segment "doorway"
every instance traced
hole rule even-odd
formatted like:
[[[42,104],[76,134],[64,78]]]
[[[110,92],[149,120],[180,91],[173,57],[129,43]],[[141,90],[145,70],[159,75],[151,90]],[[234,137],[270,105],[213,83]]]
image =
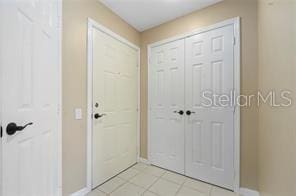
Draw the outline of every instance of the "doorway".
[[[139,48],[123,38],[94,21],[89,18],[88,35],[88,190],[92,189],[100,185],[129,167],[136,163],[138,158],[139,116]]]
[[[149,74],[148,78],[149,86],[149,104],[148,127],[149,161],[155,165],[197,179],[229,189],[238,191],[239,187],[239,115],[239,106],[231,103],[224,105],[218,103],[213,98],[226,95],[231,97],[234,92],[239,96],[240,84],[240,70],[239,22],[239,18],[235,18],[180,36],[153,44],[149,46]]]

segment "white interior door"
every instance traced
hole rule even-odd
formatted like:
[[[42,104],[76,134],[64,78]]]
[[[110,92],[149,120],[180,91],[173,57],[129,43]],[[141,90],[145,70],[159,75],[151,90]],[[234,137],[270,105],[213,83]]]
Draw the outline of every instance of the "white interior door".
[[[210,95],[230,95],[234,88],[234,77],[233,73],[234,67],[234,32],[233,25],[230,25],[195,35],[186,39],[186,75],[185,79],[186,93],[185,109],[195,113],[187,115],[186,122],[185,140],[186,145],[185,150],[186,175],[195,178],[214,184],[231,189],[233,189],[234,181],[234,111],[232,106],[224,103],[220,104],[216,98],[216,106],[212,105],[208,107],[210,102],[208,98],[212,98]],[[203,92],[209,92],[205,94],[206,98],[203,97]]]
[[[92,188],[96,187],[137,162],[137,131],[138,83],[137,79],[138,69],[138,51],[124,43],[105,33],[93,27],[92,36],[92,54],[93,76],[93,135],[92,166],[93,176]]]
[[[180,173],[184,173],[184,40],[180,40],[152,48],[151,53],[151,59],[149,70],[149,135],[150,147],[149,158],[152,164],[175,171]]]
[[[1,64],[2,68],[1,72],[2,84],[2,118],[4,133],[2,140],[3,148],[3,189],[2,196],[47,196],[58,195],[58,127],[59,117],[58,112],[59,90],[59,59],[58,24],[57,1],[53,0],[36,1],[10,0],[2,2],[2,19],[1,27],[3,27],[1,37],[2,54]],[[15,129],[14,125],[22,126],[31,122],[33,123],[21,131],[19,126],[17,132],[13,133]],[[10,127],[11,135],[7,134],[7,127]]]

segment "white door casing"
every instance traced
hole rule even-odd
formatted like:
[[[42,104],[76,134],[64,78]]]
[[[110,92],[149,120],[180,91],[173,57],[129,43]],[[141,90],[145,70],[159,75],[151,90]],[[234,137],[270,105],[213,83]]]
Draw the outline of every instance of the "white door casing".
[[[92,61],[92,76],[93,80],[92,87],[92,106],[93,110],[92,127],[92,189],[131,166],[137,162],[137,151],[138,101],[138,51],[135,49],[97,28],[92,28],[92,47],[91,51]],[[96,117],[96,115],[104,115]]]
[[[61,190],[59,190],[60,176],[58,172],[60,171],[60,146],[59,142],[60,120],[59,110],[60,94],[60,44],[59,15],[58,10],[61,2],[56,0],[32,1],[22,1],[12,0],[2,2],[3,10],[3,17],[1,26],[6,28],[1,33],[2,40],[1,45],[6,48],[2,50],[1,70],[2,96],[2,116],[3,134],[2,142],[3,152],[2,167],[3,186],[2,195],[17,196],[42,196],[59,195]],[[32,125],[13,135],[6,135],[6,126],[11,122],[15,122],[20,127],[32,121]]]
[[[184,116],[180,112],[184,111],[184,40],[180,40],[168,43],[151,49],[151,62],[149,70],[149,75],[150,83],[149,87],[150,97],[150,105],[149,107],[151,132],[150,133],[150,151],[149,156],[151,163],[180,173],[184,173]]]
[[[186,70],[185,85],[186,91],[185,109],[194,112],[186,118],[185,129],[185,166],[185,175],[195,178],[233,190],[234,180],[234,108],[224,102],[225,106],[220,104],[216,98],[217,106],[209,105],[210,101],[203,97],[204,95],[212,99],[211,94],[231,96],[234,89],[234,57],[233,44],[234,32],[233,25],[230,25],[202,33],[186,38]],[[207,92],[207,94],[202,93]]]
[[[154,68],[156,64],[155,61],[156,56],[155,51],[160,50],[165,46],[184,39],[185,44],[184,49],[185,53],[184,90],[184,111],[196,112],[184,116],[184,146],[182,147],[175,143],[184,154],[184,174],[191,177],[195,178],[239,192],[240,138],[240,109],[238,105],[227,107],[201,107],[201,101],[206,101],[199,98],[202,90],[213,91],[218,94],[225,94],[230,95],[230,91],[234,91],[238,96],[240,92],[240,26],[239,17],[231,19],[178,36],[155,43],[148,46],[148,54],[149,60],[148,64],[149,74],[148,81],[149,85],[148,112],[148,158],[153,164],[164,167],[164,161],[160,163],[155,162],[153,155],[154,151],[153,146],[163,146],[166,144],[157,144],[161,139],[155,139],[154,133],[159,133],[160,129],[155,130],[154,114],[151,110],[155,102],[159,102],[154,95],[156,79]],[[161,126],[161,131],[164,132],[165,126]],[[181,76],[178,82],[183,79]]]

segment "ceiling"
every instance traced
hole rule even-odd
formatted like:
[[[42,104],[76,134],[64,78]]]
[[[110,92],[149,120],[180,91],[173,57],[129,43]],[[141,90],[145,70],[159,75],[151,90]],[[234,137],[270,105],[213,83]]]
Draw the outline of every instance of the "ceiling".
[[[214,4],[223,0],[99,0],[128,23],[141,32],[148,29],[169,21],[192,12],[206,7]]]

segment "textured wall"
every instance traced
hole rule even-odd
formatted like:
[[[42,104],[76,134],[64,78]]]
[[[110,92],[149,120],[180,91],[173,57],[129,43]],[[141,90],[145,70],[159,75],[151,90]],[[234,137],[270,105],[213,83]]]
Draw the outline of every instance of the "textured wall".
[[[296,0],[260,0],[258,8],[259,30],[259,89],[263,92],[267,92],[272,89],[278,93],[282,90],[288,90],[293,92],[293,106],[288,108],[272,108],[263,104],[259,109],[259,133],[258,137],[259,153],[258,159],[259,161],[258,169],[259,173],[258,178],[259,189],[262,196],[296,196],[296,128],[295,124],[296,112],[295,102],[296,84],[296,8]]]

